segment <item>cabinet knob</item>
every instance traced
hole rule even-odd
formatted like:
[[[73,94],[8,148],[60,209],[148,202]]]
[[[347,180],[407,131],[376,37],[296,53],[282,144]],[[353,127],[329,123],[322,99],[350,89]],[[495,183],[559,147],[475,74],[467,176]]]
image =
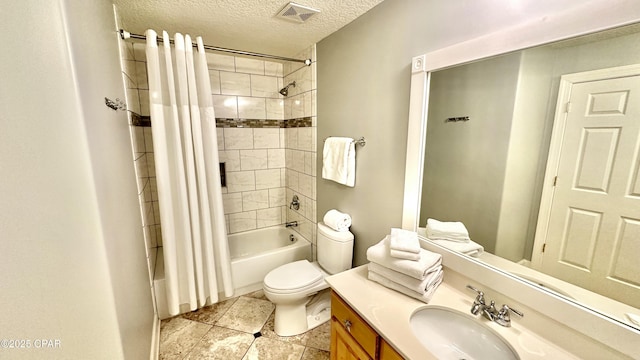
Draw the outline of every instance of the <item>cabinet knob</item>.
[[[344,321],[344,326],[349,333],[351,330],[352,323],[348,319]]]

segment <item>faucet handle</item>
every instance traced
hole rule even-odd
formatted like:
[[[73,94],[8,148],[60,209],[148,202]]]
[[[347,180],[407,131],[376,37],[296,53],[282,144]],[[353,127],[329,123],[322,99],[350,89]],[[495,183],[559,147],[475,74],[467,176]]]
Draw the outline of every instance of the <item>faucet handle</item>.
[[[467,285],[467,288],[477,293],[477,295],[470,310],[471,314],[476,315],[483,311],[485,307],[485,304],[484,293],[470,285]]]
[[[512,312],[520,317],[522,317],[525,315],[523,313],[517,310],[512,308],[505,304],[504,303],[502,307],[499,311],[494,321],[499,324],[506,327],[511,327],[510,312]]]
[[[508,314],[509,312],[510,311],[519,316],[519,317],[523,317],[524,315],[523,313],[517,310],[512,308],[505,304],[504,303],[500,311],[500,314]]]
[[[481,291],[477,289],[471,285],[468,285],[465,287],[473,291],[475,291],[478,295],[479,297],[483,297],[484,295],[485,294]]]

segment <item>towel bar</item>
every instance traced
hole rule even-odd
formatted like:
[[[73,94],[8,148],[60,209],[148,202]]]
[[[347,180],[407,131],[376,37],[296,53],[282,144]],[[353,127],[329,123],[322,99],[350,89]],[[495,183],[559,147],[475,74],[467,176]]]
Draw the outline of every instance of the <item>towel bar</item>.
[[[357,145],[364,147],[366,144],[366,139],[363,137],[358,138],[360,139],[353,139],[355,140],[351,141]],[[326,137],[323,141],[323,142],[326,141],[327,138]]]

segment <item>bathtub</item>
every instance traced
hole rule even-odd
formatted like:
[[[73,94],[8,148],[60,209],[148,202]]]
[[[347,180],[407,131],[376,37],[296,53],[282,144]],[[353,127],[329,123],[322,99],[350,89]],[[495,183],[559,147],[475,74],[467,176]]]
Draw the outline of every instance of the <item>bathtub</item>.
[[[311,259],[311,243],[296,232],[282,225],[228,235],[231,259],[232,278],[236,296],[261,289],[263,280],[268,272],[281,265],[298,260]]]
[[[267,273],[278,266],[294,261],[306,259],[311,260],[311,243],[296,232],[282,225],[228,235],[229,247],[231,258],[232,279],[234,287],[234,297],[261,289],[263,280]],[[162,248],[158,248],[156,270],[154,276],[154,289],[159,319],[165,319],[169,317],[166,301],[163,257]],[[224,299],[224,294],[219,294],[220,300]]]

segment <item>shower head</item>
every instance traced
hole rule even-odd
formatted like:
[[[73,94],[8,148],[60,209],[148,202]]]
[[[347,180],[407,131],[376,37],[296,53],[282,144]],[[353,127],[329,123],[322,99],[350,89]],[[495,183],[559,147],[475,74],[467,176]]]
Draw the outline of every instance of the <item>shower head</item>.
[[[295,87],[297,82],[293,81],[280,90],[279,93],[284,96],[288,96],[288,88],[291,86]]]

